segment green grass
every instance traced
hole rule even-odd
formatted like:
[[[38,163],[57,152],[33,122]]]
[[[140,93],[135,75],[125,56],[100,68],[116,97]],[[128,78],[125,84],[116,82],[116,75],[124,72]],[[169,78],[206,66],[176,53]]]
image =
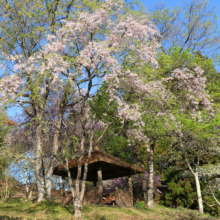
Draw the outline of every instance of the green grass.
[[[197,213],[199,212],[181,208],[175,209],[169,208],[156,204],[154,208],[144,208],[144,202],[137,203],[137,208],[106,207],[102,206],[98,206],[92,205],[83,207],[83,219],[86,220],[145,220],[143,219],[150,220],[173,220],[194,220],[201,219],[205,220],[217,219],[208,215],[202,215]],[[0,220],[25,219],[47,219],[51,220],[60,219],[74,219],[73,215],[74,211],[72,206],[63,206],[58,203],[54,202],[51,203],[47,202],[35,203],[37,202],[26,201],[23,199],[11,199],[9,202],[0,201]]]

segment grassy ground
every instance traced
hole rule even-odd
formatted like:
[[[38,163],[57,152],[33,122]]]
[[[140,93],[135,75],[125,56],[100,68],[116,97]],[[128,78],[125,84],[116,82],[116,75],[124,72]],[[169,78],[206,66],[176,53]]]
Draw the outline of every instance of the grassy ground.
[[[195,220],[200,219],[213,220],[217,218],[215,218],[208,215],[201,215],[196,211],[185,209],[175,209],[167,208],[161,205],[157,205],[153,208],[143,208],[143,202],[137,204],[137,208],[123,208],[115,207],[91,206],[87,206],[83,207],[83,219],[86,220],[145,220],[166,220]],[[22,199],[12,199],[8,202],[0,201],[0,220],[25,219],[48,219],[53,220],[70,219],[74,219],[73,214],[73,206],[63,206],[58,203],[53,202],[53,203],[46,202],[38,203],[33,202]]]

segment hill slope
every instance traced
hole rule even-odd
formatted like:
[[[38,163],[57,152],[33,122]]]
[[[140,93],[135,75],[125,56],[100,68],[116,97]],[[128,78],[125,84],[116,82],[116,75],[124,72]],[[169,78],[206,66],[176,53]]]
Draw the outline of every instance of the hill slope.
[[[86,220],[151,220],[188,220],[186,219],[195,220],[199,219],[207,220],[211,220],[218,219],[207,215],[201,215],[196,211],[181,208],[177,209],[166,208],[166,207],[159,205],[155,205],[155,208],[143,208],[143,202],[137,204],[137,208],[123,208],[117,207],[95,206],[87,206],[83,207],[83,219]],[[25,199],[12,199],[8,202],[0,201],[0,219],[51,219],[74,219],[73,214],[73,206],[63,206],[58,203],[52,202],[54,203],[45,202],[39,203],[29,201],[25,201]]]

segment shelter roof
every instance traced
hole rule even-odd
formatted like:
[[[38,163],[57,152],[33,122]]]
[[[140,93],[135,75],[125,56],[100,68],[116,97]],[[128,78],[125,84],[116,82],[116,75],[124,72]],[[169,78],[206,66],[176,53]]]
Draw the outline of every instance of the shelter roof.
[[[97,175],[97,168],[100,167],[102,168],[102,179],[105,180],[132,175],[136,174],[145,173],[146,171],[136,166],[126,162],[107,153],[99,150],[95,148],[91,155],[91,158],[89,163],[88,170],[87,181],[96,181]],[[70,169],[71,175],[73,179],[76,179],[77,174],[77,170],[79,157],[78,156],[77,158],[70,160],[68,165]],[[67,172],[64,167],[63,165],[58,165],[60,166],[55,167],[53,173],[55,175],[66,177],[67,177]],[[84,171],[84,166],[86,161],[88,157],[88,153],[86,153],[83,158],[82,163],[82,174]]]

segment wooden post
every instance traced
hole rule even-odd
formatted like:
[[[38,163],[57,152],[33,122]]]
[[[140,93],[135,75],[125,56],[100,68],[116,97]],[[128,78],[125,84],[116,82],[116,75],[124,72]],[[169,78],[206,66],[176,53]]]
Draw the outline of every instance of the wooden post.
[[[97,170],[94,170],[94,175],[93,173],[94,177],[93,182],[95,188],[97,185],[97,177],[98,173],[97,175]]]
[[[130,189],[128,189],[130,193],[132,203],[133,205],[133,196],[132,183],[132,179],[130,174],[128,177],[128,188]]]
[[[103,191],[102,182],[102,167],[99,165],[97,169],[97,175],[98,183],[98,187],[99,201],[100,206],[102,203],[102,195]]]
[[[62,176],[62,187],[61,189],[62,201],[63,206],[65,202],[65,178],[66,177]]]

